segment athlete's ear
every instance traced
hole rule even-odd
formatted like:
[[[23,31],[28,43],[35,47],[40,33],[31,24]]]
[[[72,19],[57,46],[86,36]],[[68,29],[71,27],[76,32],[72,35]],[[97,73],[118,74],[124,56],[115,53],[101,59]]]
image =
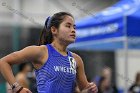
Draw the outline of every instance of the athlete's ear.
[[[52,34],[56,34],[57,32],[57,31],[56,27],[52,26],[51,29]]]

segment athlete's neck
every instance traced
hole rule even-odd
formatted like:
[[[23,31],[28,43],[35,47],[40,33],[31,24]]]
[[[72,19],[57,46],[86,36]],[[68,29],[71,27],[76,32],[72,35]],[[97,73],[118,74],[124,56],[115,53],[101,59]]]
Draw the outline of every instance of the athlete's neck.
[[[59,52],[63,54],[61,55],[67,55],[67,51],[66,48],[68,47],[58,42],[52,42],[51,45]]]

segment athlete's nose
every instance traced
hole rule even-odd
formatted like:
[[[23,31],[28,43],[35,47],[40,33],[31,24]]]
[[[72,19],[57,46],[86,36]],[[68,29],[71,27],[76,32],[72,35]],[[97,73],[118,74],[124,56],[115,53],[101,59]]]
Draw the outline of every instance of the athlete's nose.
[[[71,31],[73,32],[71,33],[73,33],[77,32],[76,31],[73,27]]]

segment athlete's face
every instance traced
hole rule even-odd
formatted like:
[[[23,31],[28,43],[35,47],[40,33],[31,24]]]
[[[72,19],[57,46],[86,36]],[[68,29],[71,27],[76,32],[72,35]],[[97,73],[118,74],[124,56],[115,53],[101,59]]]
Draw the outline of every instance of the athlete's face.
[[[70,16],[65,16],[65,17],[62,23],[61,23],[57,32],[58,32],[57,37],[60,41],[62,41],[67,44],[73,43],[75,41],[76,37],[75,24],[74,19]]]

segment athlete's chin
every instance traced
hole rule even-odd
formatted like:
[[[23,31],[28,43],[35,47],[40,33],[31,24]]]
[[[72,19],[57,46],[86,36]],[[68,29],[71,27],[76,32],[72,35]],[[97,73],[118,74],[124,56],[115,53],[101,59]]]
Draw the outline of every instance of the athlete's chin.
[[[70,44],[75,42],[75,39],[72,39],[68,41],[69,43]]]

